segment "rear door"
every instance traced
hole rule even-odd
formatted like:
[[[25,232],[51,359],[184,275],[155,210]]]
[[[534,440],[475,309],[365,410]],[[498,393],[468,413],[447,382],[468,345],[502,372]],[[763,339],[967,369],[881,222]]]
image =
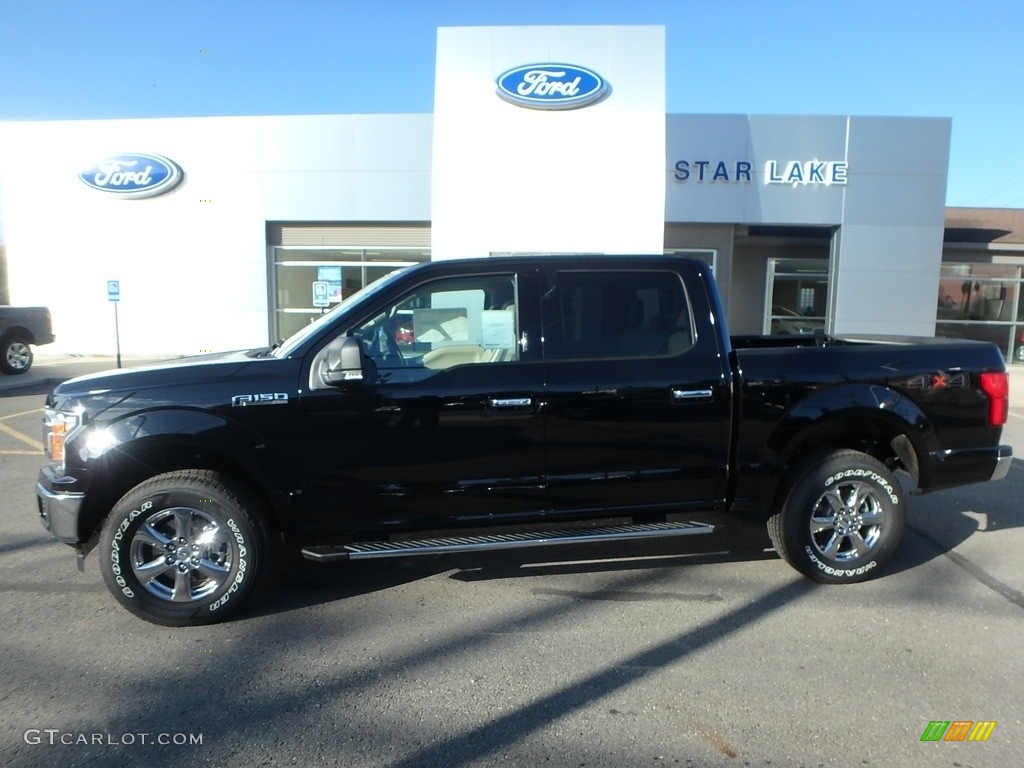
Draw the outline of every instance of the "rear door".
[[[711,311],[701,284],[689,291],[678,272],[652,261],[639,268],[552,268],[543,275],[541,314],[544,328],[546,461],[549,498],[554,508],[566,511],[645,507],[654,510],[712,506],[725,496],[730,410],[729,387],[723,373],[723,362],[708,320]]]

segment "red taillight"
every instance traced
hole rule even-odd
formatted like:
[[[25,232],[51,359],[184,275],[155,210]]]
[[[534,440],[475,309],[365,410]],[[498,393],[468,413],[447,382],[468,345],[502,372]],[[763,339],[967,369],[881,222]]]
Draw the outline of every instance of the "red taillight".
[[[1008,418],[1009,398],[1009,378],[1007,372],[989,372],[980,374],[980,387],[989,399],[988,422],[989,426],[1001,426],[1005,424]]]

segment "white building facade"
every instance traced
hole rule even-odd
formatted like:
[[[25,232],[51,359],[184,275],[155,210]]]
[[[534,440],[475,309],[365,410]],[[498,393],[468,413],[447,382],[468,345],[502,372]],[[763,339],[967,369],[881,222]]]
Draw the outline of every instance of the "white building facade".
[[[159,355],[259,346],[291,333],[322,311],[314,305],[313,282],[326,283],[328,304],[400,266],[430,259],[514,253],[688,253],[715,265],[733,332],[934,333],[941,266],[951,121],[943,118],[665,114],[665,31],[658,26],[441,28],[438,32],[434,114],[224,117],[0,123],[0,243],[6,256],[7,293],[12,304],[50,306],[59,341],[47,350],[87,354],[112,352],[115,332],[107,281],[118,281],[121,347],[124,354]]]

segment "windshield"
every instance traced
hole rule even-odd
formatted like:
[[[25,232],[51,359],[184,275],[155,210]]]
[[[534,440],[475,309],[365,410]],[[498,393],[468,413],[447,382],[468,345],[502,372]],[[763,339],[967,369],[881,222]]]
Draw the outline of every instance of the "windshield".
[[[366,299],[387,287],[400,274],[407,268],[402,268],[394,271],[382,278],[360,289],[343,300],[329,311],[282,342],[273,349],[271,353],[274,357],[283,358],[289,357],[310,338],[316,334],[326,325],[332,322],[335,314],[346,311]]]

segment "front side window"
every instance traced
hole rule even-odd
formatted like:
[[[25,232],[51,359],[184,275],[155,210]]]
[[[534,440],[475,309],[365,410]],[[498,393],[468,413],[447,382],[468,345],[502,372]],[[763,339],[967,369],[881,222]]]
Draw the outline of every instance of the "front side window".
[[[484,275],[436,280],[418,287],[353,329],[349,334],[360,340],[365,354],[376,368],[378,380],[382,382],[415,381],[459,365],[499,363],[519,360],[518,314],[516,308],[516,283],[513,275]]]
[[[676,273],[657,271],[564,271],[556,275],[554,288],[547,292],[543,309],[545,328],[545,356],[551,359],[615,358],[640,358],[679,354],[692,347],[695,342],[691,310],[680,278]]]

